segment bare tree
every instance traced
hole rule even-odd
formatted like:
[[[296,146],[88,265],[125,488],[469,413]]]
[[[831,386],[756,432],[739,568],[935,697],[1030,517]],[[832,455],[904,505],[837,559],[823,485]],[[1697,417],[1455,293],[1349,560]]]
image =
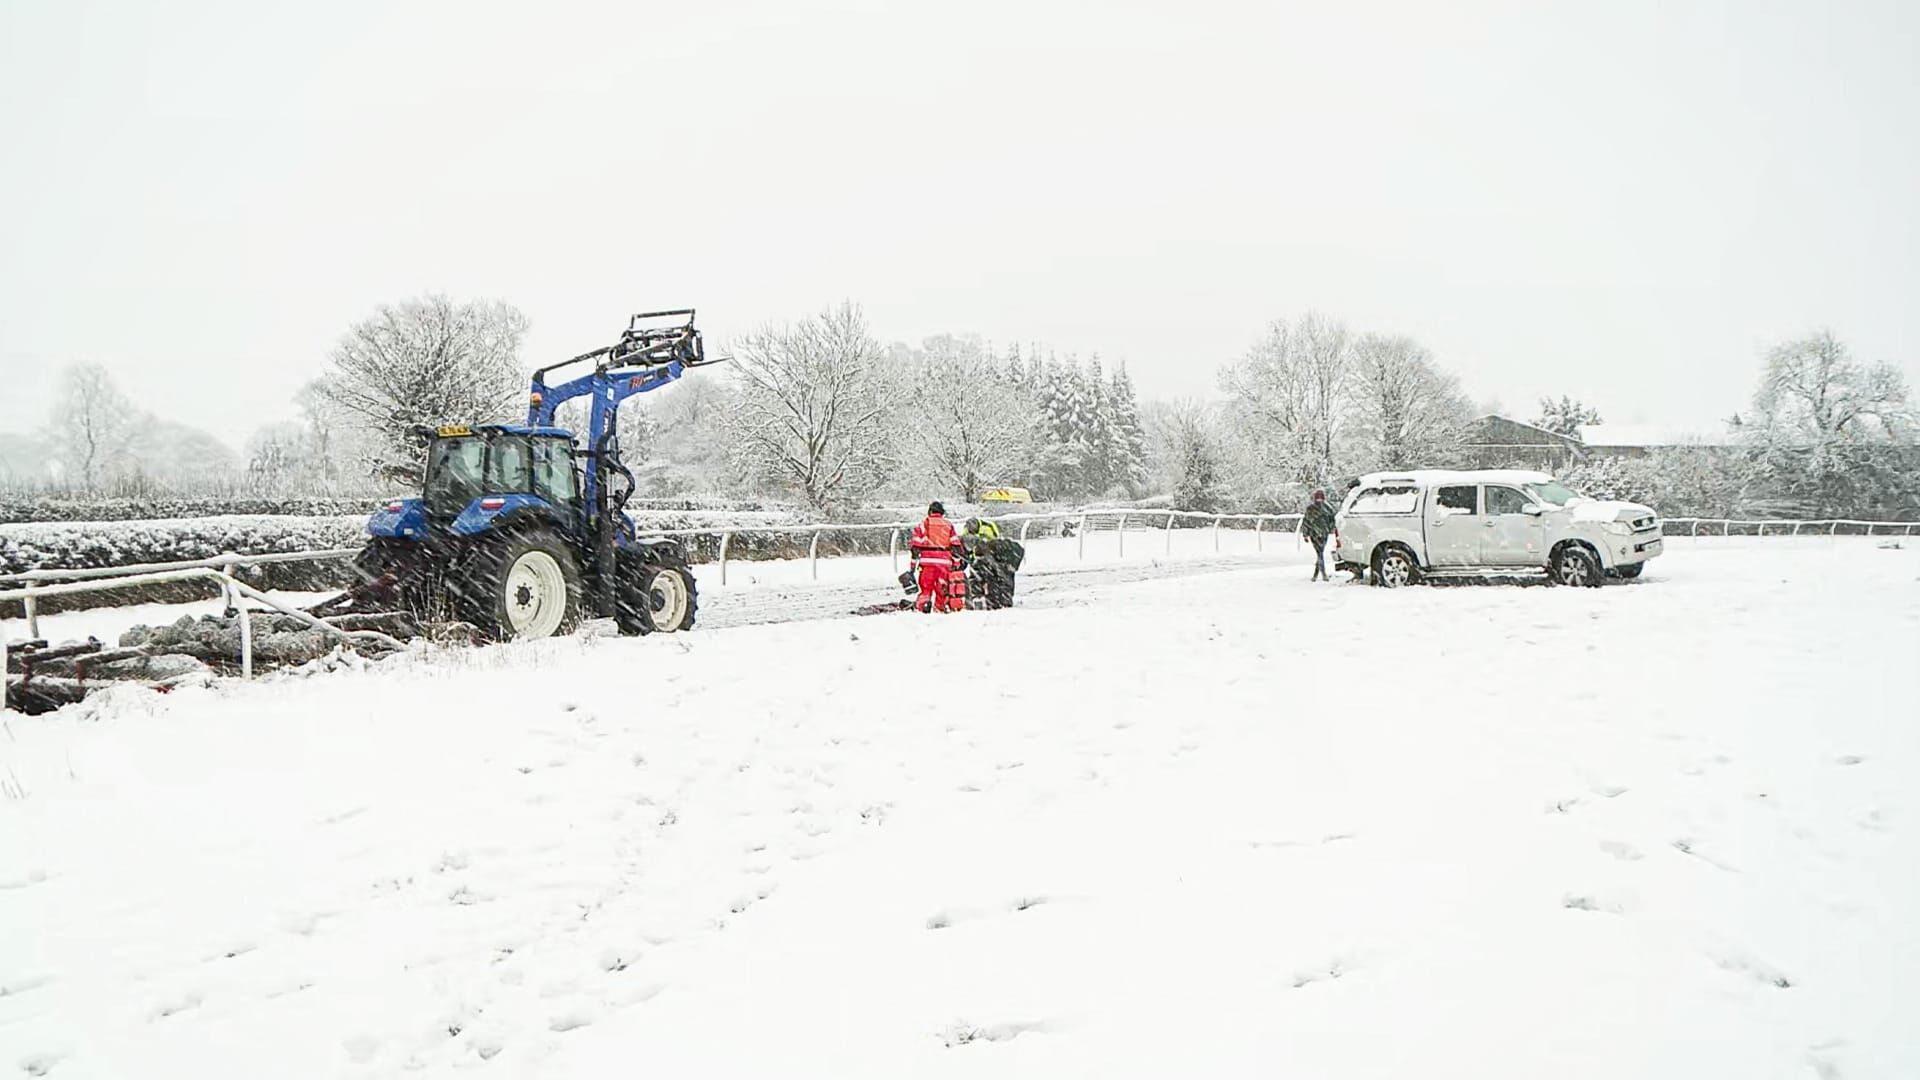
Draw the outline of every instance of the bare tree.
[[[1222,389],[1229,395],[1229,419],[1243,450],[1243,465],[1259,473],[1255,486],[1329,483],[1337,473],[1335,454],[1348,392],[1347,364],[1353,341],[1344,325],[1312,312],[1291,325],[1283,320],[1273,321],[1263,339],[1221,374]]]
[[[1898,369],[1886,363],[1868,367],[1855,362],[1847,348],[1825,329],[1808,337],[1780,345],[1768,353],[1765,372],[1754,402],[1757,423],[1776,437],[1814,448],[1834,443],[1888,438],[1912,418],[1905,381]]]
[[[1352,397],[1350,416],[1362,466],[1393,469],[1448,464],[1456,454],[1471,416],[1471,406],[1460,390],[1457,379],[1438,368],[1429,352],[1411,338],[1369,334],[1357,338],[1351,351]]]
[[[524,408],[528,381],[517,355],[528,326],[525,316],[512,306],[491,300],[458,304],[437,295],[379,307],[374,316],[352,326],[330,354],[332,369],[314,385],[316,393],[378,437],[392,460],[409,462],[415,455],[408,432],[414,425],[492,421],[512,417]]]
[[[737,409],[728,417],[736,461],[743,471],[759,482],[791,490],[817,510],[871,492],[892,465],[894,454],[887,422],[895,396],[882,368],[883,351],[868,331],[860,310],[849,302],[790,326],[762,328],[738,342],[733,352],[742,390]]]
[[[83,490],[96,491],[102,480],[124,468],[141,422],[140,413],[120,391],[104,368],[96,364],[70,366],[64,371],[55,402],[50,440],[58,448],[59,459],[70,481],[76,476]]]
[[[1760,451],[1760,464],[1773,490],[1818,514],[1876,501],[1861,485],[1885,487],[1887,478],[1871,478],[1887,468],[1888,456],[1874,451],[1902,437],[1914,420],[1903,375],[1890,364],[1862,366],[1829,330],[1821,330],[1807,337],[1782,344],[1769,352],[1761,383],[1755,395],[1753,420],[1741,426]]]
[[[1012,475],[1030,463],[1041,416],[1030,395],[1009,380],[979,339],[944,336],[926,339],[921,350],[898,349],[891,375],[900,382],[900,449],[904,464],[912,474],[973,503],[986,488],[1008,482]]]

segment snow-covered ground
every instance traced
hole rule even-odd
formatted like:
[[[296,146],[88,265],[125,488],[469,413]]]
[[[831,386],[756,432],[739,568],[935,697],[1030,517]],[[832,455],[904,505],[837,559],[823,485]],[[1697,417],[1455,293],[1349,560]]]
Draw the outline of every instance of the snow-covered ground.
[[[9,719],[0,753],[0,1069],[59,1077],[610,1076],[1099,1076],[1905,1078],[1920,1075],[1920,847],[1916,648],[1920,643],[1920,552],[1864,540],[1676,542],[1640,582],[1597,590],[1503,587],[1387,590],[1309,582],[1298,558],[1236,570],[1195,558],[1174,578],[1142,565],[1057,575],[1016,611],[820,619],[637,639],[598,637],[407,657],[370,668],[152,695],[130,690],[46,717]]]

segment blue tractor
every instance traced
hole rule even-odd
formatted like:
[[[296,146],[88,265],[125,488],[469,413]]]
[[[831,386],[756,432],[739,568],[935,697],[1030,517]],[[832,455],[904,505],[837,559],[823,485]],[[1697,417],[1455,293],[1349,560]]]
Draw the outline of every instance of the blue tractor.
[[[624,634],[679,631],[693,626],[699,600],[683,547],[675,539],[643,539],[623,508],[635,489],[634,476],[621,461],[616,420],[621,401],[667,385],[708,360],[690,309],[634,315],[616,343],[538,370],[533,374],[526,423],[416,427],[426,449],[421,497],[393,501],[372,516],[367,525],[372,538],[354,564],[361,584],[340,599],[356,610],[405,610],[424,621],[453,619],[469,623],[490,640],[539,638],[572,632],[585,617],[612,617]],[[585,444],[554,423],[557,407],[582,396],[590,400]],[[588,362],[593,370],[554,386],[546,382],[550,372]]]

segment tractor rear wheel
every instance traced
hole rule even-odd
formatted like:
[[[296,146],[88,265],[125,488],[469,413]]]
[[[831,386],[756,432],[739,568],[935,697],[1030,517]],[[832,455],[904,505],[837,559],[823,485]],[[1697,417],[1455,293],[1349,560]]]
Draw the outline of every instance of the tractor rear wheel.
[[[529,530],[483,541],[470,563],[471,573],[459,587],[469,620],[485,635],[496,641],[544,638],[572,633],[580,623],[583,605],[582,579],[574,554],[566,545],[545,530]]]
[[[622,559],[616,601],[616,620],[623,635],[640,635],[654,632],[669,633],[691,628],[694,624],[698,605],[697,587],[691,571],[684,564],[643,562],[636,558]]]

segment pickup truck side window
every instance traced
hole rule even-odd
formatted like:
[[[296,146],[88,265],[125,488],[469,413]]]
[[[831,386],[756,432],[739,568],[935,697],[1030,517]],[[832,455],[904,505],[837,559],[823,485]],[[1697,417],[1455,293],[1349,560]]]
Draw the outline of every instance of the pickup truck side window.
[[[1438,488],[1436,494],[1438,506],[1446,512],[1472,514],[1477,510],[1477,486],[1467,485],[1465,486],[1448,486]]]
[[[1354,499],[1346,512],[1354,514],[1404,514],[1416,512],[1418,500],[1417,488],[1400,486],[1384,486],[1364,489]]]
[[[1510,487],[1489,486],[1485,487],[1486,513],[1490,515],[1517,514],[1522,513],[1529,500],[1519,491]]]

